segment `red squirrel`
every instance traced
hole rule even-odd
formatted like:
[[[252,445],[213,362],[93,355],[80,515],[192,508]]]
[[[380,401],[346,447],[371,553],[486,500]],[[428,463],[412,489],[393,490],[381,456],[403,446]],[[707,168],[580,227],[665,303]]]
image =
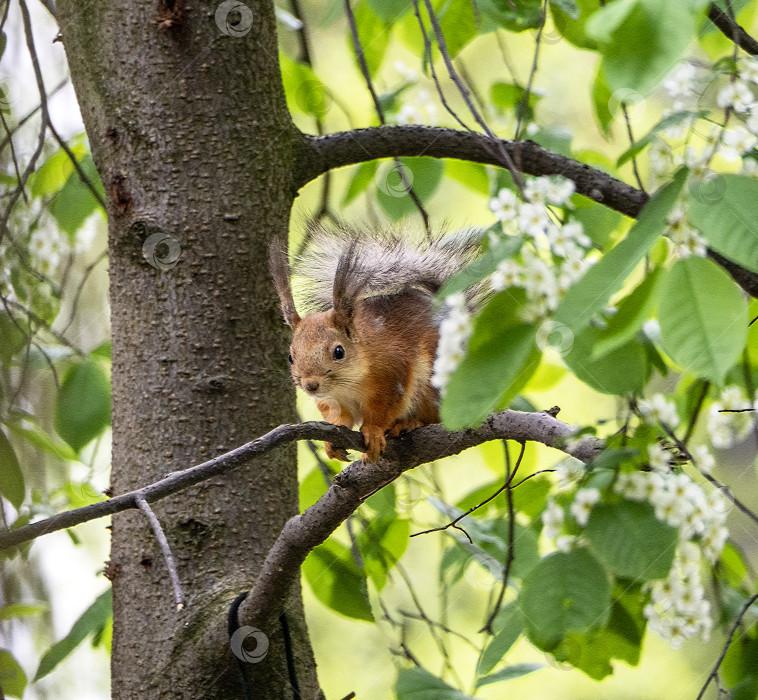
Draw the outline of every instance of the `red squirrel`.
[[[269,246],[269,265],[286,324],[294,331],[288,359],[294,383],[312,397],[325,420],[333,424],[352,428],[358,423],[367,448],[362,461],[375,461],[384,451],[387,438],[418,427],[439,422],[439,392],[429,384],[439,336],[433,296],[450,276],[472,261],[479,251],[479,236],[471,230],[448,236],[437,235],[419,243],[400,233],[380,232],[363,233],[343,226],[333,232],[317,225],[310,229],[310,242],[305,254],[296,261],[295,273],[304,280],[303,289],[309,300],[309,313],[301,317],[295,308],[286,249],[279,240]],[[349,462],[346,450],[326,443],[327,456]]]

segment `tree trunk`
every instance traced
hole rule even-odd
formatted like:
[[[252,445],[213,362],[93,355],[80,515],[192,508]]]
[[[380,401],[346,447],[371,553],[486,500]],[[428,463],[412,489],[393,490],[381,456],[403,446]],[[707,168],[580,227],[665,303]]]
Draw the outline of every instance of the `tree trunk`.
[[[109,226],[110,287],[113,345],[113,418],[112,491],[119,494],[225,451],[296,417],[285,363],[287,338],[267,270],[265,250],[271,235],[286,235],[293,196],[293,167],[302,139],[287,111],[279,72],[273,4],[262,0],[224,14],[225,6],[182,0],[87,2],[59,0],[59,22],[92,151],[105,188]],[[295,445],[247,467],[154,504],[174,553],[188,607],[177,613],[165,563],[145,517],[135,511],[114,516],[110,568],[114,597],[113,698],[243,698],[240,673],[227,636],[226,612],[237,594],[250,588],[265,556],[287,519],[298,510]],[[263,631],[270,641],[269,653],[255,668],[254,698],[292,698],[280,625]],[[298,591],[294,592],[287,612],[295,653],[294,664],[302,698],[317,697],[318,689]]]

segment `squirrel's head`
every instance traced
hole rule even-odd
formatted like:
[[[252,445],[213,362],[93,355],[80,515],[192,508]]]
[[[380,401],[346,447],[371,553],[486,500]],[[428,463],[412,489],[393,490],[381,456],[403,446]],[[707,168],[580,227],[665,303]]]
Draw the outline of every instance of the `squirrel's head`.
[[[318,399],[327,397],[339,400],[343,397],[353,396],[365,372],[364,363],[361,358],[360,347],[350,326],[345,323],[334,309],[329,311],[310,314],[301,319],[295,326],[288,359],[294,382],[313,398]]]
[[[293,338],[290,349],[289,360],[292,376],[296,384],[314,398],[330,397],[339,400],[341,396],[354,396],[356,387],[365,372],[364,364],[361,360],[355,331],[353,325],[356,302],[364,284],[354,270],[355,256],[355,245],[351,244],[339,259],[333,283],[333,308],[301,317],[296,310],[289,280],[289,266],[284,245],[279,241],[274,241],[269,249],[269,264],[285,321],[293,331]]]

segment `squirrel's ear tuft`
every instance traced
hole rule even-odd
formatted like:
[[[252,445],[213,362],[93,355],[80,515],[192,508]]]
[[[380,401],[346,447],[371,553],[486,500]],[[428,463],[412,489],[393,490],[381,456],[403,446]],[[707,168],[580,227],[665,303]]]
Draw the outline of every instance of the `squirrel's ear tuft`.
[[[285,246],[281,239],[276,238],[271,241],[268,248],[269,258],[269,268],[280,303],[285,323],[294,330],[301,320],[296,310],[290,284],[290,270]]]
[[[334,277],[333,290],[333,297],[334,319],[337,324],[346,328],[351,327],[356,303],[359,295],[365,285],[366,279],[362,280],[358,241],[354,239],[346,246],[339,259]]]

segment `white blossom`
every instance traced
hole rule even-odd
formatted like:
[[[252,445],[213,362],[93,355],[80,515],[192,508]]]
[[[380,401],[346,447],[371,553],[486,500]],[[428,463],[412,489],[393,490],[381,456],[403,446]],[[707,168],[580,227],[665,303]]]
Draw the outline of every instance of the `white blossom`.
[[[661,472],[668,472],[671,467],[671,453],[658,443],[648,445],[648,454],[650,466],[653,470]]]
[[[755,101],[752,92],[746,83],[740,80],[735,80],[724,87],[718,92],[717,101],[718,106],[725,109],[731,108],[738,113],[743,113],[748,111]]]
[[[554,539],[560,535],[563,526],[564,518],[564,511],[554,501],[549,500],[541,516],[544,527],[542,532],[547,538]]]
[[[594,488],[585,488],[577,491],[574,502],[570,505],[570,511],[577,523],[581,526],[586,526],[591,511],[593,507],[600,499],[600,493],[598,489]]]
[[[679,417],[674,403],[667,400],[661,393],[653,395],[649,400],[643,400],[639,402],[639,408],[644,418],[646,423],[653,425],[661,423],[672,429],[676,428],[679,424]]]
[[[466,345],[472,330],[472,324],[471,317],[467,310],[465,297],[461,292],[447,297],[446,304],[449,308],[448,314],[441,323],[439,333],[440,334],[431,382],[432,386],[443,392],[449,380],[450,376],[464,357]]]
[[[495,215],[497,220],[507,222],[514,220],[518,216],[519,208],[519,201],[514,192],[506,188],[501,188],[496,197],[489,200],[489,208]]]
[[[663,86],[671,98],[684,97],[690,97],[693,93],[693,83],[696,73],[695,66],[690,63],[682,63],[664,80]]]
[[[727,161],[736,161],[740,159],[744,153],[752,151],[758,143],[758,138],[747,129],[741,126],[724,131],[720,153]]]
[[[521,265],[511,259],[507,259],[499,263],[490,280],[492,288],[497,292],[512,286],[521,286],[523,283],[523,269]]]

